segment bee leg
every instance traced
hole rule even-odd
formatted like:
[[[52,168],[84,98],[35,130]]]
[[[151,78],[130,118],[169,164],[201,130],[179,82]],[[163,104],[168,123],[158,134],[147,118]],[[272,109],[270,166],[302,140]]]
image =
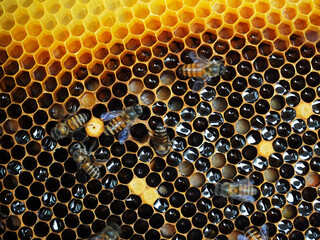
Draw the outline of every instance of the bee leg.
[[[124,144],[125,140],[128,138],[129,134],[129,128],[127,127],[123,129],[119,134],[119,142],[122,144]]]

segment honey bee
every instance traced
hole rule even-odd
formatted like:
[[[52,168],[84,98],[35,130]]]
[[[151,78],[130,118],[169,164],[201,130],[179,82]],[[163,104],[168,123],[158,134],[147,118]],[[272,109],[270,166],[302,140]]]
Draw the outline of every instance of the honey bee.
[[[254,202],[255,200],[254,196],[258,193],[258,191],[250,182],[246,183],[244,179],[243,181],[235,182],[230,182],[220,183],[216,185],[215,190],[215,194],[219,196],[234,198],[234,199],[245,202]]]
[[[79,166],[82,169],[90,176],[93,178],[97,179],[101,178],[101,174],[99,169],[94,158],[91,153],[91,151],[87,151],[85,147],[81,144],[80,143],[76,143],[70,148],[70,152],[73,158]]]
[[[116,240],[119,236],[120,232],[120,228],[117,224],[113,223],[111,223],[105,227],[100,233],[93,236],[88,239],[90,240]]]
[[[90,117],[89,114],[85,113],[80,113],[73,116],[70,116],[65,119],[61,120],[51,131],[51,135],[57,140],[70,136],[70,134],[71,134],[82,127],[87,123]]]
[[[160,156],[164,156],[169,152],[170,148],[170,140],[167,132],[167,128],[162,124],[157,124],[156,127],[152,137],[151,138],[151,142],[156,153]]]
[[[237,240],[268,240],[268,236],[267,225],[265,224],[263,225],[262,225],[261,229],[256,228],[258,227],[251,226],[246,228],[244,232],[246,234],[244,235],[242,234],[238,235]]]
[[[223,74],[225,70],[224,64],[222,60],[214,60],[210,61],[207,59],[196,57],[194,52],[192,52],[189,56],[194,62],[190,64],[188,64],[182,65],[181,70],[180,68],[181,74],[185,77],[192,78],[196,78],[196,79],[192,88],[192,90],[197,91],[199,91],[204,85],[205,79],[207,79],[211,77],[216,77]]]
[[[104,122],[108,121],[109,122],[105,125],[105,129],[104,134],[108,136],[111,136],[116,134],[119,133],[119,139],[120,143],[124,143],[124,141],[128,138],[129,134],[129,130],[131,125],[138,117],[142,115],[143,111],[142,107],[140,105],[136,104],[123,110],[112,111],[101,114],[101,118]]]

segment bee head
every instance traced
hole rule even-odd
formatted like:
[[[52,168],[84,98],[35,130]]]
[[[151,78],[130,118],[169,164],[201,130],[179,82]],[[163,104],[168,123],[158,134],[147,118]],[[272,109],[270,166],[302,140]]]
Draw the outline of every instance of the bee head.
[[[141,116],[143,114],[143,110],[141,106],[138,104],[134,105],[133,107],[138,116]]]
[[[120,228],[119,225],[115,224],[117,223],[112,222],[108,224],[106,228],[106,236],[107,234],[110,239],[115,239],[120,232]]]

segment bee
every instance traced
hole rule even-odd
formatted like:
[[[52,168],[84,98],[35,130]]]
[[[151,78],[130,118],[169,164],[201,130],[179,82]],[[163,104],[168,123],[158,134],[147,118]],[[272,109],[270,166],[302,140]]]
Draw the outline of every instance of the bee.
[[[236,182],[232,182],[218,183],[215,188],[215,194],[219,196],[234,198],[234,199],[245,202],[254,202],[255,200],[254,196],[258,193],[258,191],[250,182],[246,183],[246,179],[242,181]]]
[[[80,143],[76,143],[70,148],[70,152],[73,158],[79,166],[82,169],[90,176],[93,178],[97,179],[101,178],[101,174],[93,156],[92,157],[91,151],[87,151],[85,147],[81,144]]]
[[[51,131],[51,135],[57,140],[70,136],[70,134],[78,130],[85,125],[88,121],[90,117],[90,115],[86,113],[80,113],[73,116],[67,117],[67,118],[60,121]]]
[[[157,124],[154,132],[152,137],[151,138],[151,142],[156,153],[160,156],[164,156],[169,152],[170,148],[170,140],[167,132],[167,128],[162,124]]]
[[[129,129],[131,125],[138,117],[142,115],[143,111],[142,107],[137,104],[135,105],[127,108],[123,110],[113,111],[107,112],[102,114],[101,119],[105,122],[109,121],[107,122],[109,123],[105,124],[105,129],[104,134],[108,136],[111,136],[116,134],[119,133],[119,139],[120,143],[124,143],[124,141],[128,138],[129,134]]]
[[[100,233],[93,236],[88,239],[90,240],[116,240],[119,236],[120,232],[120,228],[117,224],[113,223],[111,223],[105,227]]]
[[[210,61],[207,59],[196,57],[194,52],[192,52],[189,56],[194,62],[190,64],[186,64],[181,67],[180,69],[181,73],[184,77],[190,78],[196,78],[194,84],[191,90],[198,91],[204,86],[204,80],[212,77],[216,77],[223,74],[225,70],[224,64],[222,60],[214,60]]]
[[[267,225],[265,224],[263,225],[262,225],[261,229],[256,228],[258,227],[251,226],[246,228],[244,232],[246,234],[244,235],[242,234],[238,235],[237,240],[268,240],[268,236]]]

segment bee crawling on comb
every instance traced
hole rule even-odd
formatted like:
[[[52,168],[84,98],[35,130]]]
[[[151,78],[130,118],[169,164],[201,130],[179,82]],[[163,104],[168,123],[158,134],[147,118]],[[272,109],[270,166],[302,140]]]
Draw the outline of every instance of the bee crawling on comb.
[[[193,63],[189,64],[185,64],[181,66],[180,71],[183,76],[189,78],[195,78],[195,81],[192,87],[193,92],[194,91],[198,91],[204,86],[205,82],[208,78],[215,77],[222,75],[225,71],[223,60],[216,60],[214,59],[211,61],[207,59],[196,57],[196,53],[192,52],[188,55],[193,61]]]
[[[123,110],[112,111],[101,114],[101,118],[104,122],[108,122],[105,125],[105,129],[104,134],[108,136],[111,136],[116,134],[119,133],[119,141],[123,144],[128,137],[129,135],[129,130],[132,124],[138,117],[142,115],[143,111],[142,107],[138,104],[128,107]]]
[[[256,227],[252,226],[245,228],[244,233],[245,234],[240,234],[237,236],[237,240],[267,240],[269,239],[267,225],[265,224],[263,225],[262,225],[260,229]]]
[[[151,144],[157,154],[162,157],[166,155],[169,151],[171,146],[169,137],[167,132],[167,128],[161,123],[159,124],[157,124],[150,141]]]
[[[117,224],[112,222],[113,223],[109,223],[99,234],[95,234],[95,235],[89,238],[89,240],[114,240],[118,239],[120,232],[120,228]]]
[[[218,183],[215,187],[215,194],[219,196],[228,197],[241,201],[246,202],[254,202],[255,200],[254,196],[258,193],[258,191],[250,182],[245,179],[237,182],[230,182]]]

